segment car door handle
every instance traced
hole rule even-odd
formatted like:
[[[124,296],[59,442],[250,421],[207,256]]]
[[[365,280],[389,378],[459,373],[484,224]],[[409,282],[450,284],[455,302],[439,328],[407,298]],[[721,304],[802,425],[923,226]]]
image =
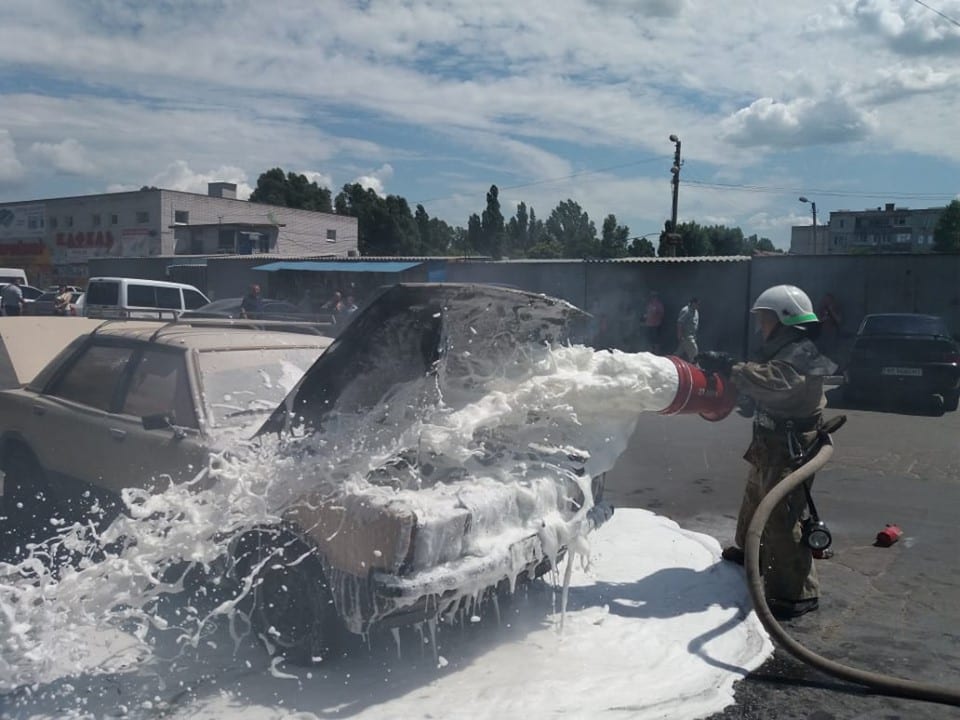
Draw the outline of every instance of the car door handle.
[[[117,428],[111,428],[110,431],[111,436],[116,440],[120,441],[124,440],[127,434],[125,430]]]

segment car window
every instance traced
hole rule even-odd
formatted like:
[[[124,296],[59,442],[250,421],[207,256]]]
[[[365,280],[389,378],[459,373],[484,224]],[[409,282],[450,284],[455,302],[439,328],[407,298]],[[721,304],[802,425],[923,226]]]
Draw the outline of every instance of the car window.
[[[248,424],[251,415],[266,414],[273,411],[322,352],[321,348],[284,348],[203,352],[198,355],[204,397],[211,423],[215,427]]]
[[[127,364],[133,352],[132,348],[106,345],[90,345],[86,350],[54,384],[48,394],[105,411],[110,411],[112,403]]]
[[[146,350],[134,369],[131,381],[122,406],[122,413],[139,417],[163,414],[171,416],[172,422],[177,425],[194,428],[198,426],[191,397],[184,354],[180,352],[165,352],[153,350]]]
[[[184,288],[183,291],[185,309],[196,309],[202,307],[208,303],[207,299],[200,293],[196,291]]]
[[[119,303],[119,284],[115,282],[91,282],[88,287],[87,292],[87,303],[90,305],[96,305],[117,306]]]
[[[157,307],[157,300],[154,286],[132,284],[127,285],[127,306],[132,307]]]
[[[866,317],[859,334],[864,335],[897,334],[914,335],[936,335],[949,336],[949,332],[942,318],[919,315],[876,315]]]
[[[179,288],[173,287],[156,287],[156,304],[158,308],[173,309],[179,310],[182,309],[182,302]]]
[[[43,291],[39,290],[38,288],[27,286],[21,286],[21,291],[24,299],[31,300],[35,300],[39,298],[43,295]]]
[[[53,292],[46,292],[37,298],[37,302],[44,302],[51,301],[55,300],[59,293]]]

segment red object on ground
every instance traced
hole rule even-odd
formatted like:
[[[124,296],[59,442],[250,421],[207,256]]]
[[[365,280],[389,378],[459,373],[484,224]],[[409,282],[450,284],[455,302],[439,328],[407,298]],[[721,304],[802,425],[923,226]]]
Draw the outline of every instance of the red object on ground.
[[[889,524],[879,534],[878,532],[875,545],[881,547],[889,547],[898,541],[902,534],[902,530],[898,526]]]
[[[714,373],[708,375],[700,368],[674,356],[666,356],[677,368],[678,378],[678,391],[670,405],[659,413],[663,415],[688,414],[698,414],[708,421],[719,421],[728,416],[735,407],[738,392],[731,382]]]

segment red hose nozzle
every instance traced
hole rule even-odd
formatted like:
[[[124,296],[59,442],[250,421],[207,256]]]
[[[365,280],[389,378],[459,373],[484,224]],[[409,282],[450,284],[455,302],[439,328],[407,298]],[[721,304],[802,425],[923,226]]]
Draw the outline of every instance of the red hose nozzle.
[[[687,414],[698,414],[708,421],[719,421],[728,416],[736,406],[737,390],[729,380],[716,373],[707,374],[702,369],[675,356],[666,356],[676,367],[678,375],[678,388],[676,396],[669,406],[659,413],[664,415]]]

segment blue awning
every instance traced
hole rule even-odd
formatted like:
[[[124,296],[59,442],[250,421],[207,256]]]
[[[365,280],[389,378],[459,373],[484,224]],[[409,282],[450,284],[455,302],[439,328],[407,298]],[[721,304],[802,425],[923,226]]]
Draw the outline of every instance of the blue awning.
[[[421,262],[390,262],[368,261],[280,261],[254,267],[251,269],[272,272],[281,271],[341,272],[399,273],[421,265]]]

